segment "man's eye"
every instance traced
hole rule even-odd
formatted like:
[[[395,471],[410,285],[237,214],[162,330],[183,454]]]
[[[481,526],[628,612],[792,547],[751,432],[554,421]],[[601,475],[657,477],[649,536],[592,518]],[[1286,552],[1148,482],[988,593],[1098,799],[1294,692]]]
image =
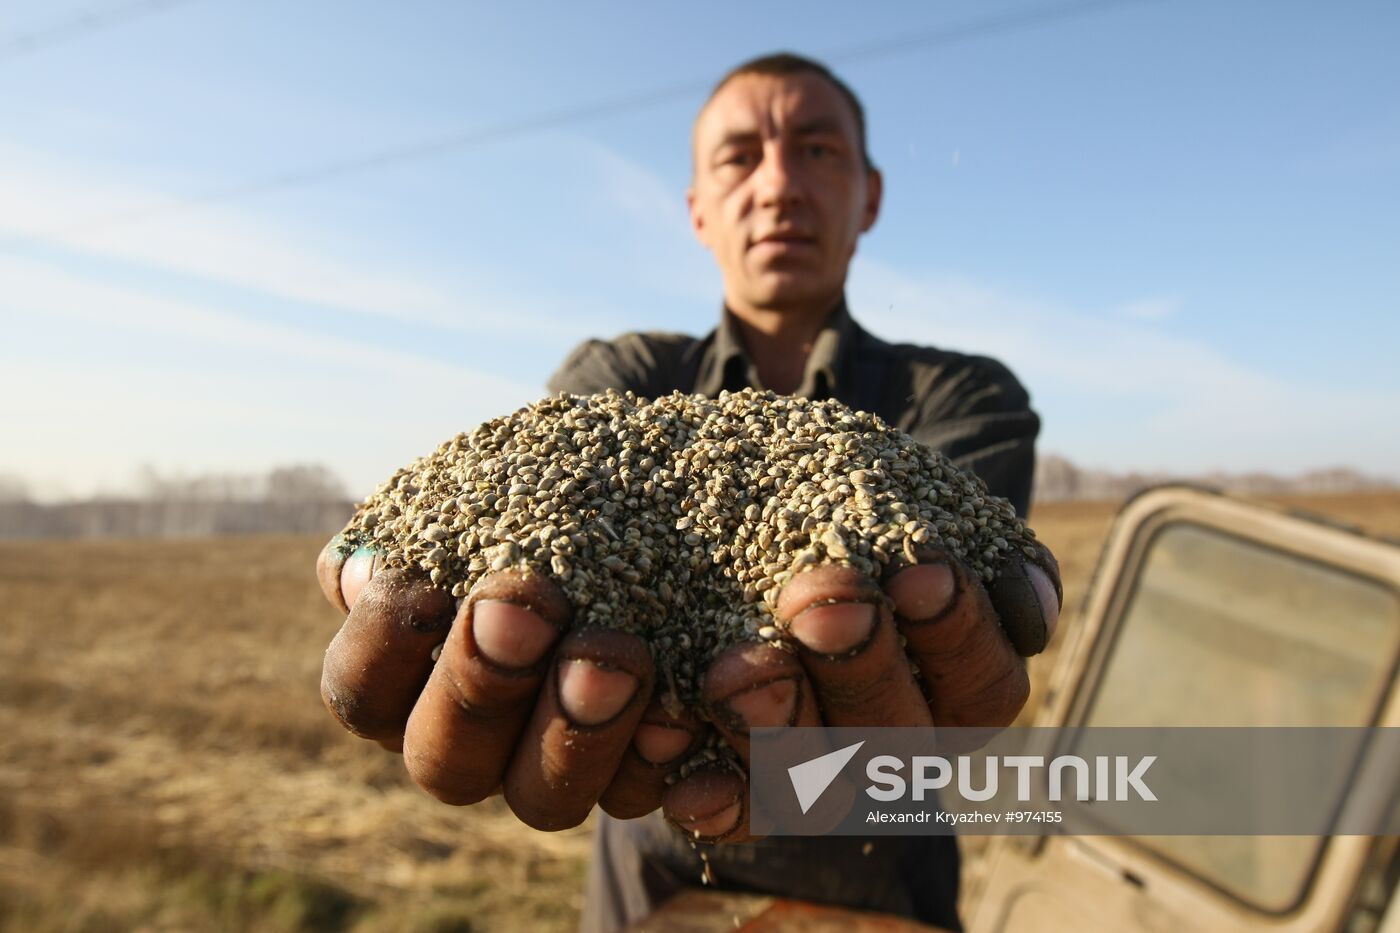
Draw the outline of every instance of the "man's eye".
[[[832,148],[824,144],[816,143],[808,145],[807,150],[809,155],[815,158],[824,158],[832,154]]]
[[[731,155],[722,160],[722,164],[743,167],[751,166],[755,160],[751,153],[739,152]]]

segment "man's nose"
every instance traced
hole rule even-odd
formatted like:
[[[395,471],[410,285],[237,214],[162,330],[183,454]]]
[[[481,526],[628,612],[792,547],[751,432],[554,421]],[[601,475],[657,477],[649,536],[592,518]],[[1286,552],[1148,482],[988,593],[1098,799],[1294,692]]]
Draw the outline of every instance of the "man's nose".
[[[771,144],[765,148],[764,155],[755,173],[756,195],[761,206],[775,206],[794,203],[802,199],[802,182],[795,161],[795,154],[789,147],[778,144]]]

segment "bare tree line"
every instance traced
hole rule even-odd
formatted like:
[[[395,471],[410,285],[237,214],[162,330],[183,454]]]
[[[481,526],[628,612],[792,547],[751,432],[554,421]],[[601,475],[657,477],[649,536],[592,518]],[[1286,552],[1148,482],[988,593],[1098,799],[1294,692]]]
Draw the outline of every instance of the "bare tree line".
[[[1064,457],[1051,454],[1041,457],[1037,464],[1033,497],[1036,502],[1086,500],[1122,500],[1151,486],[1169,482],[1191,482],[1242,495],[1291,495],[1332,494],[1400,489],[1394,481],[1365,475],[1346,467],[1311,471],[1290,477],[1261,472],[1236,473],[1216,472],[1190,475],[1161,472],[1118,472],[1080,468]]]
[[[25,482],[14,476],[0,476],[0,538],[175,537],[193,537],[246,534],[331,534],[345,524],[355,507],[341,480],[330,469],[319,465],[292,465],[252,474],[215,473],[192,476],[165,475],[145,467],[138,477],[134,494],[105,496],[47,504],[34,501]]]

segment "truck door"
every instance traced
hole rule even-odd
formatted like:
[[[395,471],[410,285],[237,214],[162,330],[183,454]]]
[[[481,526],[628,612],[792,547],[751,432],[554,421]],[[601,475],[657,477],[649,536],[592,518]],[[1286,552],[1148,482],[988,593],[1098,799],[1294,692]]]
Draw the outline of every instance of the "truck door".
[[[1086,606],[1068,639],[1037,726],[1400,726],[1400,547],[1328,524],[1189,487],[1162,487],[1133,498],[1120,513],[1106,544]],[[1395,836],[1081,836],[1051,835],[997,837],[990,843],[988,868],[963,905],[970,933],[1082,931],[1400,931],[1400,904],[1396,903],[1397,843]],[[1318,806],[1347,806],[1360,782],[1392,790],[1400,785],[1396,761],[1363,760],[1351,779]],[[1388,798],[1392,827],[1400,797]]]

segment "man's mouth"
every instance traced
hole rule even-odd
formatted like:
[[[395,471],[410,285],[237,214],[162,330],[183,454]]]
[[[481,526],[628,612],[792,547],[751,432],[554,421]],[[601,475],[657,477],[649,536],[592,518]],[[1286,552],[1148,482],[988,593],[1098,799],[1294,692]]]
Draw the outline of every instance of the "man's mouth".
[[[754,241],[750,248],[763,246],[776,250],[780,250],[815,245],[816,241],[815,237],[794,231],[774,231]]]

